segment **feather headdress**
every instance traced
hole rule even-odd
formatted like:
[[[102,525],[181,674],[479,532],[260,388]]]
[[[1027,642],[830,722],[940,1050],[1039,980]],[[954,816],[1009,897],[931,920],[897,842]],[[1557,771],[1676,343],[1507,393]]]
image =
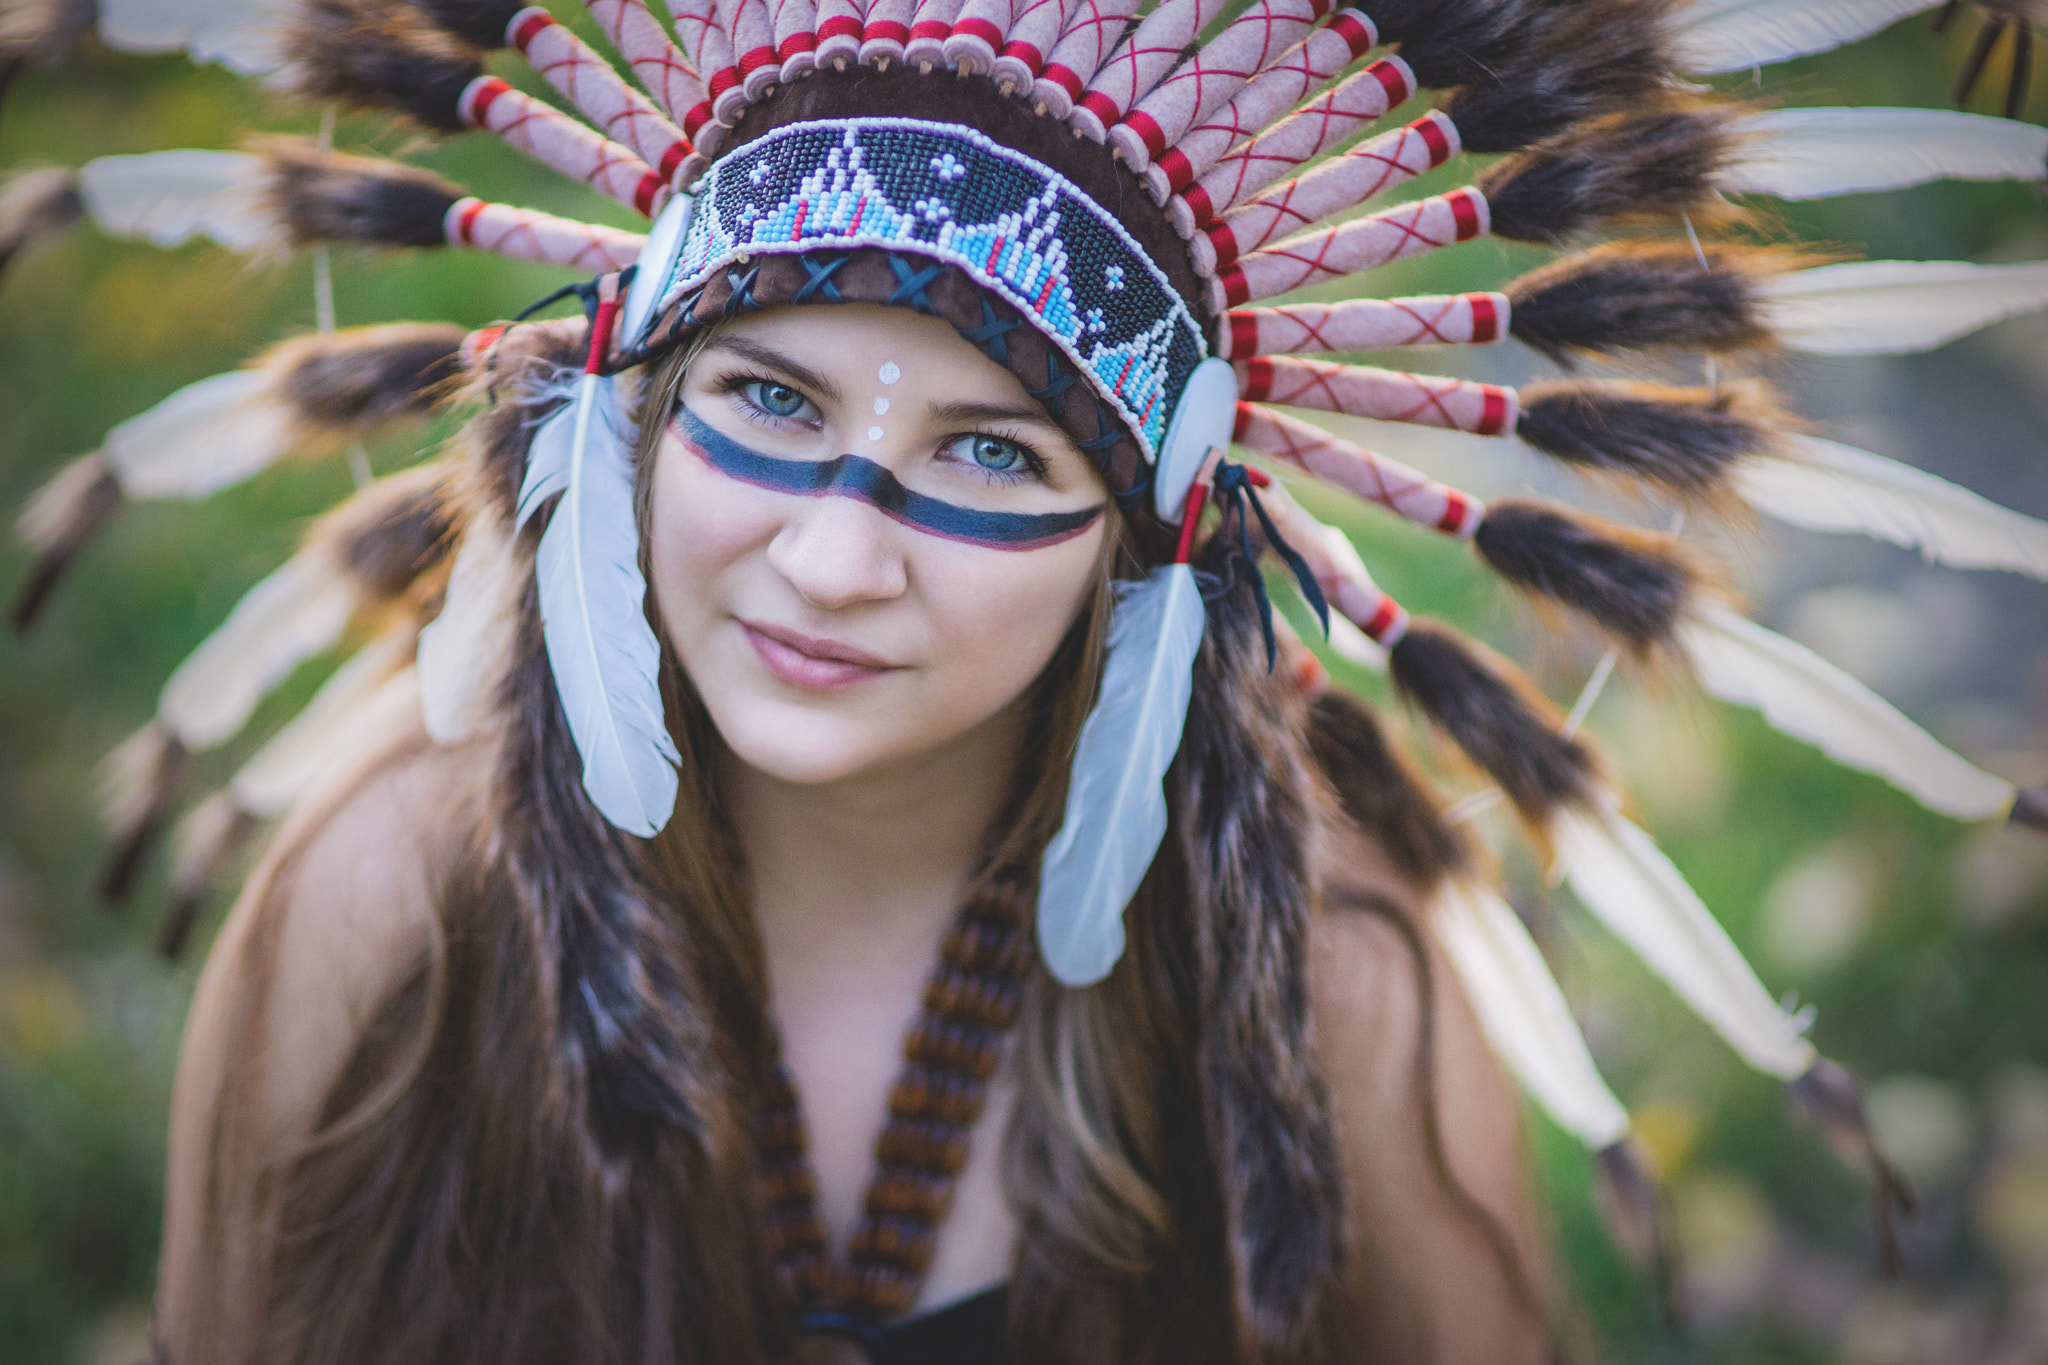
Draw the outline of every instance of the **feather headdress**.
[[[1098,702],[1080,737],[1065,825],[1046,853],[1037,918],[1046,965],[1076,987],[1107,975],[1122,952],[1121,916],[1158,849],[1208,610],[1189,553],[1212,504],[1246,558],[1272,549],[1328,616],[1340,653],[1372,664],[1497,787],[1588,906],[1747,1058],[1844,1123],[1861,1111],[1646,834],[1617,815],[1593,749],[1506,660],[1408,612],[1376,585],[1347,537],[1314,519],[1270,471],[1330,486],[1461,542],[1508,584],[1606,634],[1618,655],[1679,665],[1715,695],[1956,817],[2048,825],[2048,801],[1958,757],[1865,687],[1723,606],[1692,546],[1531,499],[1481,500],[1275,406],[1514,440],[1557,461],[1712,513],[1739,499],[1794,524],[1885,538],[1950,566],[2048,574],[2048,531],[1931,475],[1797,433],[1762,384],[1555,380],[1520,390],[1331,358],[1409,348],[1520,342],[1548,360],[1920,351],[2048,301],[2048,263],[1842,262],[1723,238],[1731,195],[1804,199],[1957,178],[2041,178],[2041,130],[1916,109],[1732,110],[1702,99],[1687,77],[1779,61],[1855,40],[1935,0],[1384,0],[1344,9],[1322,0],[1015,0],[674,0],[667,22],[643,0],[588,0],[608,56],[544,11],[503,0],[122,1],[99,10],[109,44],[220,61],[316,101],[389,114],[428,136],[480,130],[653,222],[645,235],[482,199],[424,168],[292,142],[109,158],[14,183],[0,198],[0,259],[82,217],[108,234],[268,253],[329,244],[474,248],[600,277],[573,389],[532,384],[513,330],[379,329],[303,342],[166,398],[52,481],[22,522],[38,561],[16,615],[24,623],[91,532],[126,498],[202,496],[295,451],[425,411],[458,366],[498,400],[519,467],[471,469],[458,498],[428,474],[370,489],[249,599],[166,688],[158,719],[123,752],[116,890],[168,815],[184,754],[237,732],[263,691],[378,605],[406,620],[317,704],[372,729],[408,705],[444,743],[476,733],[496,704],[522,602],[536,594],[557,709],[582,758],[586,799],[618,829],[645,837],[666,820],[676,781],[633,525],[628,403],[612,376],[736,310],[848,297],[943,316],[1046,401],[1120,494],[1152,571],[1118,602]],[[1465,881],[1447,889],[1437,928],[1506,1059],[1563,1125],[1619,1162],[1627,1127],[1532,944],[1497,897]],[[224,850],[339,752],[284,735],[181,841],[182,917]],[[1486,236],[1566,252],[1505,287],[1417,297],[1359,297],[1361,275]],[[1497,157],[1472,183],[1408,199],[1394,192],[1470,152]],[[495,50],[516,50],[554,97],[534,96],[484,69]],[[346,546],[420,531],[374,573]],[[392,501],[416,494],[433,507],[409,522]],[[1220,461],[1234,443],[1266,468]]]

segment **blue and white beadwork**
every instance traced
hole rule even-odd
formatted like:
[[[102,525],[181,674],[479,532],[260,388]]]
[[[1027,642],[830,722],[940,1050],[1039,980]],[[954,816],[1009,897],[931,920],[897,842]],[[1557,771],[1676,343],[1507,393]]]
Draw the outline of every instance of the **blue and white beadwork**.
[[[953,264],[1015,306],[1087,373],[1128,424],[1148,461],[1154,459],[1186,378],[1208,353],[1204,333],[1184,302],[1120,224],[1073,183],[1042,164],[958,125],[903,119],[862,118],[797,123],[776,130],[717,161],[695,189],[695,208],[659,303],[664,308],[741,255],[869,246],[909,251]]]

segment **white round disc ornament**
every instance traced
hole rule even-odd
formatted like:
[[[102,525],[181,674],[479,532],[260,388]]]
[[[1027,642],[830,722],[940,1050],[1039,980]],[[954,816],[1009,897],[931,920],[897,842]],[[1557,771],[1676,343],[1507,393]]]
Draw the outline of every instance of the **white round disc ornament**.
[[[628,347],[636,347],[646,339],[641,334],[655,315],[656,307],[681,248],[695,201],[694,194],[683,192],[675,195],[656,219],[637,259],[634,280],[629,290],[621,322],[620,339]]]
[[[1194,367],[1176,406],[1160,448],[1154,475],[1155,507],[1162,519],[1173,525],[1180,521],[1187,496],[1211,449],[1228,448],[1234,428],[1239,392],[1238,376],[1231,363],[1212,356]]]

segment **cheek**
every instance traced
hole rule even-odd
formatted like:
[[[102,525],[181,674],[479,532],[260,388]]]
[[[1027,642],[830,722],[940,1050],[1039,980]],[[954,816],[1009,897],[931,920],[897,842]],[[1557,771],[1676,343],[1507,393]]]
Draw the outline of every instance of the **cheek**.
[[[747,490],[718,474],[670,439],[658,449],[649,500],[650,586],[661,621],[679,658],[688,666],[717,616],[727,577],[748,554],[762,547],[776,526],[761,506],[762,499],[742,496]]]
[[[989,716],[1017,697],[1041,672],[1087,602],[1094,583],[1103,529],[1099,524],[1087,533],[1055,546],[1014,554],[976,550],[957,551],[924,594],[941,666],[934,681],[968,710]]]

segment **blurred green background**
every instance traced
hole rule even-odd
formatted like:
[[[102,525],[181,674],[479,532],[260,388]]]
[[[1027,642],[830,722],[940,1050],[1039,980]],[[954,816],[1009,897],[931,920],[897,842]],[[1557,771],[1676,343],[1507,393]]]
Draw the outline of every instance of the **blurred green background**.
[[[1602,694],[1589,723],[1628,776],[1643,817],[1776,990],[1816,1007],[1815,1040],[1867,1080],[1876,1128],[1922,1196],[1900,1280],[1879,1275],[1862,1183],[1790,1116],[1780,1086],[1747,1071],[1642,968],[1560,897],[1507,828],[1494,828],[1518,906],[1531,918],[1667,1184],[1692,1322],[1682,1335],[1664,1327],[1655,1288],[1613,1250],[1592,1207],[1587,1158],[1532,1110],[1532,1145],[1595,1352],[1606,1360],[2013,1364],[2048,1361],[2048,842],[1999,829],[1958,827],[1673,682],[1621,677]],[[160,1223],[164,1129],[177,1037],[202,952],[171,966],[150,953],[163,868],[115,915],[95,902],[94,762],[146,719],[161,681],[317,514],[352,488],[345,460],[280,468],[202,504],[132,506],[81,559],[30,638],[0,637],[0,1361],[128,1363],[142,1356]],[[115,423],[315,321],[309,261],[250,261],[202,244],[165,252],[80,230],[21,256],[0,284],[0,505],[12,507]],[[2022,782],[2048,779],[2048,587],[2024,580],[1946,572],[1886,546],[1760,527],[1713,533],[1758,615],[1867,680],[1976,762]],[[2010,322],[1923,358],[1786,362],[1771,375],[1828,435],[1927,467],[2036,516],[2048,516],[2048,318]],[[318,120],[215,68],[109,54],[88,39],[61,68],[24,73],[0,118],[0,171],[171,147],[232,147],[249,127],[310,133]],[[2038,185],[1944,185],[1795,207],[1783,219],[1798,235],[1885,257],[1990,261],[2048,259],[2048,219]],[[1447,615],[1527,660],[1552,694],[1569,703],[1597,656],[1584,640],[1532,625],[1452,547],[1322,499],[1359,539],[1375,574],[1411,608]],[[333,270],[341,325],[407,318],[499,319],[564,281],[559,272],[472,255],[336,255]],[[1925,15],[1844,51],[1722,83],[1786,103],[1946,104],[1975,23],[1935,36]],[[628,225],[622,212],[479,136],[432,144],[344,118],[335,141],[428,163],[485,196]],[[1503,444],[1372,425],[1369,441],[1483,495],[1528,488],[1599,501]],[[1484,288],[1543,258],[1484,240],[1381,272],[1374,293]],[[261,713],[248,739],[200,762],[189,790],[208,791],[315,687],[332,660],[304,670]],[[1383,363],[1519,382],[1541,367],[1516,347],[1383,358]],[[429,451],[446,427],[368,451],[380,473]],[[12,592],[26,561],[11,544],[0,552],[0,585]],[[1383,696],[1380,681],[1336,664],[1340,680]],[[1664,510],[1621,506],[1620,513],[1662,525]]]

